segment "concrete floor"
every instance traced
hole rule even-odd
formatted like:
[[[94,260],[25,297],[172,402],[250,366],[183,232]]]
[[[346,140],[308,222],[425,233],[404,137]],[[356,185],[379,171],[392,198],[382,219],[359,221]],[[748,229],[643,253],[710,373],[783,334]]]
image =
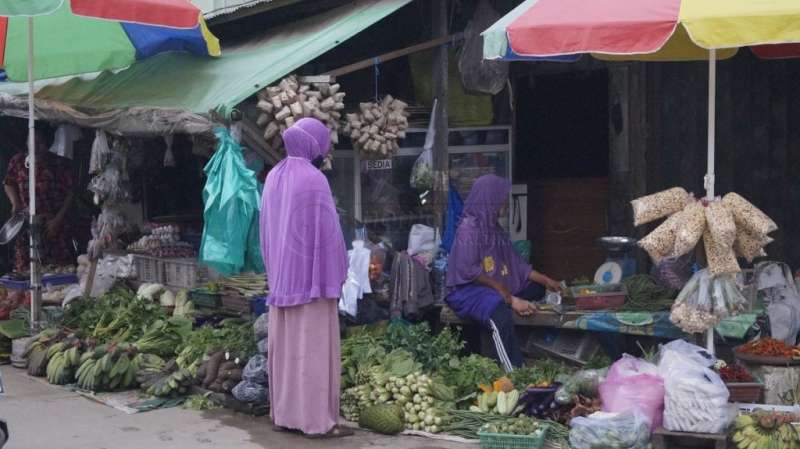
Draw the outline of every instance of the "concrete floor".
[[[398,449],[476,449],[478,445],[465,445],[416,437],[399,436],[388,437],[362,431],[349,438],[320,441],[312,441],[298,436],[272,432],[267,418],[253,418],[228,411],[198,412],[176,408],[129,415],[58,388],[46,385],[28,377],[24,371],[3,365],[0,369],[8,395],[0,398],[0,418],[8,421],[11,438],[5,449],[36,449],[41,448],[76,449],[202,449],[208,448],[243,449],[345,449],[387,448]]]

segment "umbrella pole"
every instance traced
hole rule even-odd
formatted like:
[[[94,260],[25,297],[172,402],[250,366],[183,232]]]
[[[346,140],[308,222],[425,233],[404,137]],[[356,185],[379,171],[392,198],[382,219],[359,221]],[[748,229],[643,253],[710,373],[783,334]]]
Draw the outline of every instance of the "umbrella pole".
[[[28,85],[29,89],[28,104],[28,129],[29,171],[29,204],[30,224],[29,228],[30,242],[30,277],[31,299],[31,327],[34,332],[39,329],[41,310],[41,280],[39,270],[39,231],[36,216],[36,156],[34,103],[33,38],[33,17],[28,17]]]
[[[708,136],[707,159],[707,173],[704,182],[708,200],[712,200],[715,195],[715,157],[716,109],[716,50],[713,49],[709,51],[709,68],[708,91]],[[713,327],[707,331],[706,340],[707,349],[711,354],[715,354],[715,332]]]

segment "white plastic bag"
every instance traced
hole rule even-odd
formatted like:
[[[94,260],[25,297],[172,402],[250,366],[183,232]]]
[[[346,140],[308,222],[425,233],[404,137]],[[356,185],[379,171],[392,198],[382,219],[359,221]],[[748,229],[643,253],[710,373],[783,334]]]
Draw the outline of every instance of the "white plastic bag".
[[[434,251],[438,245],[434,228],[420,224],[416,224],[412,226],[409,236],[407,253],[411,256],[427,251]]]
[[[646,418],[637,411],[622,413],[613,413],[597,412],[585,417],[574,418],[570,423],[571,428],[569,436],[570,446],[574,449],[605,449],[609,448],[628,449],[650,449],[650,429]]]
[[[432,152],[435,139],[435,127],[437,112],[438,99],[435,99],[432,110],[429,125],[427,132],[423,151],[415,162],[412,168],[410,182],[411,187],[420,190],[429,190],[433,188],[434,177],[433,174],[433,159]]]
[[[358,300],[362,299],[364,295],[372,292],[369,276],[369,267],[371,259],[371,250],[366,248],[362,240],[353,241],[353,249],[348,252],[349,259],[348,270],[348,276],[342,288],[342,295],[339,302],[339,310],[344,313],[356,318],[358,308]]]
[[[719,375],[711,369],[694,364],[686,364],[684,369],[665,378],[665,391],[664,428],[673,431],[703,433],[721,433],[725,431],[736,416],[737,412],[735,405],[729,403],[729,391]]]
[[[661,348],[659,365],[659,369],[665,381],[664,412],[664,428],[674,431],[705,433],[719,433],[725,430],[736,416],[736,408],[728,403],[729,395],[728,389],[718,374],[710,368],[717,361],[701,348],[677,339]]]
[[[53,143],[49,150],[52,153],[68,159],[72,159],[74,154],[74,142],[82,137],[80,129],[72,125],[60,125],[56,130],[54,134]]]
[[[104,169],[109,157],[110,151],[106,134],[103,130],[97,130],[95,139],[93,142],[90,158],[89,171],[90,174],[98,174]]]

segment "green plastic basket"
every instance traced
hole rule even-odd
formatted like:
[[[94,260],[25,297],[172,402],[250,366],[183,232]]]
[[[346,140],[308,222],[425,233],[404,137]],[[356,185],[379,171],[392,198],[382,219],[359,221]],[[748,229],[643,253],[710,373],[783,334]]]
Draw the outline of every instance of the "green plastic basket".
[[[503,434],[496,433],[478,432],[481,449],[541,449],[544,445],[549,426],[542,426],[543,432],[538,436],[523,435]]]
[[[222,296],[216,293],[212,293],[202,290],[192,290],[190,293],[190,298],[195,306],[195,307],[209,309],[220,309],[222,306]]]

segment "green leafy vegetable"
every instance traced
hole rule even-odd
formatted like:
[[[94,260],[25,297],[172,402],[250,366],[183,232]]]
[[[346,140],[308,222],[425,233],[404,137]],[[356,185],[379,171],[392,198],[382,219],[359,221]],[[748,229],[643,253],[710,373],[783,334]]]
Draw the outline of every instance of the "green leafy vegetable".
[[[456,397],[460,398],[475,392],[480,384],[489,384],[496,379],[505,375],[503,370],[494,360],[474,354],[462,359],[454,359],[449,365],[439,372],[442,383],[454,388]]]

